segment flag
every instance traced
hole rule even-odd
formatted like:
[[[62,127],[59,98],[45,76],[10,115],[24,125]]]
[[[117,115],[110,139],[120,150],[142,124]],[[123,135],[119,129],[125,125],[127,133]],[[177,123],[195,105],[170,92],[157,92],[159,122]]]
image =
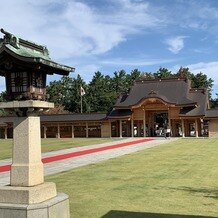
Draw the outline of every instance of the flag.
[[[85,95],[85,91],[83,87],[81,85],[80,90],[80,94],[81,96]]]

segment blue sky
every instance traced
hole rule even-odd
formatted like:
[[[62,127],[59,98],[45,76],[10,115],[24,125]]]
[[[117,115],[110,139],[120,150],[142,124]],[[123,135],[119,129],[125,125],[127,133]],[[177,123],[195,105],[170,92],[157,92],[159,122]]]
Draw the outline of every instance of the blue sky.
[[[167,68],[174,72],[178,71],[180,66],[189,67],[191,72],[196,73],[202,72],[206,74],[214,80],[214,94],[218,92],[218,1],[214,0],[119,0],[39,0],[35,1],[31,0],[1,0],[0,27],[21,37],[47,46],[50,52],[50,56],[56,61],[71,66],[76,67],[76,72],[71,74],[72,78],[79,73],[85,81],[89,82],[94,73],[99,70],[104,74],[113,75],[114,71],[123,69],[129,72],[136,68],[142,71],[151,72],[155,72],[161,67]],[[0,90],[4,90],[4,78],[0,77]],[[49,77],[49,81],[61,78],[57,76]]]

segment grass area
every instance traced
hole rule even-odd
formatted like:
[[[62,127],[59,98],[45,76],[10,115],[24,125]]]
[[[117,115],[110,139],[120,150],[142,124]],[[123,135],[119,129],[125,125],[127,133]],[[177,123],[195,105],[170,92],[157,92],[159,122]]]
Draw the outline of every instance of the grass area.
[[[180,140],[135,153],[84,167],[46,177],[46,181],[52,181],[56,183],[59,192],[64,192],[70,196],[70,202],[71,216],[75,218],[150,218],[165,217],[170,218],[187,217],[185,216],[174,216],[175,214],[182,215],[191,215],[189,217],[211,216],[218,217],[218,139],[182,139]]]
[[[42,139],[42,152],[45,153],[43,152],[57,151],[57,150],[73,148],[78,147],[90,145],[97,144],[114,141],[116,140],[120,140],[121,139],[103,138],[76,138],[72,139]],[[6,139],[8,140],[0,139],[0,160],[8,158],[11,158],[12,154],[12,146],[13,142],[12,139]]]

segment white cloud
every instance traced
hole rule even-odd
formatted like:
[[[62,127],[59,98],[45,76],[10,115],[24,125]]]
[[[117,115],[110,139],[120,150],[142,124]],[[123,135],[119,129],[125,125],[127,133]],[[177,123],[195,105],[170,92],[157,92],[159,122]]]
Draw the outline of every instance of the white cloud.
[[[102,10],[94,6],[90,6],[84,2],[73,0],[70,1],[66,0],[59,1],[55,0],[39,0],[35,1],[25,0],[14,1],[10,0],[3,0],[1,3],[0,26],[4,27],[5,29],[28,39],[42,44],[46,44],[51,52],[51,56],[55,56],[55,58],[62,59],[70,56],[74,56],[96,54],[101,54],[110,50],[122,42],[126,40],[129,34],[133,34],[143,29],[154,28],[162,24],[162,20],[158,19],[149,4],[143,2],[131,0],[110,0],[110,10],[104,8]],[[10,7],[10,16],[8,16],[8,10]]]
[[[185,36],[175,36],[177,37],[173,37],[166,40],[166,44],[169,46],[168,49],[169,50],[173,53],[176,54],[178,54],[180,50],[182,50],[184,46],[184,39],[188,37]]]
[[[150,66],[163,64],[168,63],[174,62],[176,60],[172,59],[152,59],[148,60],[147,58],[142,59],[136,58],[138,59],[126,59],[118,58],[116,59],[112,59],[100,61],[101,64],[108,65],[113,65],[130,66],[136,66],[134,67],[141,66]]]
[[[192,73],[196,74],[201,72],[207,75],[208,77],[213,79],[214,80],[214,84],[217,84],[218,86],[218,61],[216,62],[211,62],[205,63],[207,62],[202,62],[194,64],[189,65],[187,66],[190,70]]]
[[[174,28],[180,27],[183,29],[188,29],[195,30],[206,31],[207,34],[213,34],[217,35],[217,30],[216,32],[217,26],[218,13],[218,9],[216,6],[213,1],[198,0],[184,1],[176,0],[174,4],[170,6],[171,10],[166,11],[167,16],[170,20],[169,22],[175,26]]]

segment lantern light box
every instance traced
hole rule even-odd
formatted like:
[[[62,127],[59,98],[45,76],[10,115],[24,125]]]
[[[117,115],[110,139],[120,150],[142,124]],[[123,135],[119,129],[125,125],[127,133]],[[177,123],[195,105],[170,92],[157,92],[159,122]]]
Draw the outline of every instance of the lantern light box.
[[[51,60],[48,50],[46,47],[23,39],[15,36],[12,34],[1,29],[1,31],[4,35],[4,37],[0,39],[0,76],[4,76],[6,81],[6,87],[7,99],[8,101],[21,100],[37,100],[44,101],[47,99],[46,90],[46,78],[47,74],[53,75],[51,74],[67,75],[75,70],[74,68],[59,64]]]

